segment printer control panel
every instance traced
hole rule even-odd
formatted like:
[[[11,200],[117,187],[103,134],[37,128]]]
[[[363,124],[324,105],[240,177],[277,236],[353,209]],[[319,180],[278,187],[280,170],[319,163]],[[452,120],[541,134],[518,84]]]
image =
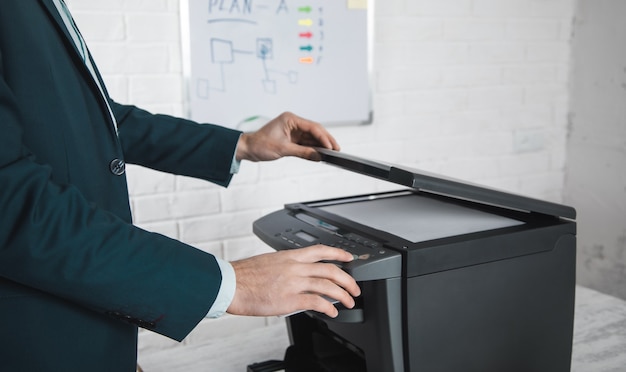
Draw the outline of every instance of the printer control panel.
[[[295,231],[292,228],[288,228],[276,236],[288,244],[293,245],[294,248],[299,248],[315,244],[322,244],[343,249],[353,254],[355,259],[364,260],[374,259],[375,257],[387,254],[387,249],[385,249],[381,243],[364,238],[356,234],[350,233],[344,235],[334,234],[334,239],[324,239],[301,230]]]
[[[342,268],[349,273],[358,281],[378,280],[401,276],[401,254],[395,250],[385,247],[383,243],[366,237],[356,232],[339,228],[327,222],[305,213],[282,210],[267,215],[256,221],[253,226],[255,234],[273,248],[277,250],[295,249],[318,244],[322,244],[343,249],[352,254],[354,258],[352,262],[340,264]]]

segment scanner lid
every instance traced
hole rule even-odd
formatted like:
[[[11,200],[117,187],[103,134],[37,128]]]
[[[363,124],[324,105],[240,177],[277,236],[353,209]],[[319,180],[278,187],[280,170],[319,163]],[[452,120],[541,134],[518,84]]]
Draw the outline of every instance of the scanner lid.
[[[315,148],[321,155],[324,162],[355,172],[398,184],[403,186],[465,200],[519,210],[572,219],[576,219],[576,211],[573,207],[532,198],[503,191],[424,171],[376,161],[324,148]]]

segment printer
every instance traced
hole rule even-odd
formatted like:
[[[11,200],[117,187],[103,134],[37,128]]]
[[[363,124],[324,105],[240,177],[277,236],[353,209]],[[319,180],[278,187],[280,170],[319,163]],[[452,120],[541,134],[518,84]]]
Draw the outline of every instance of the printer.
[[[341,266],[359,282],[362,292],[352,310],[337,304],[339,316],[333,319],[311,310],[286,317],[290,343],[280,367],[286,371],[389,372],[450,371],[553,372],[570,371],[574,312],[576,242],[576,212],[572,207],[517,195],[409,168],[384,163],[319,148],[324,162],[403,186],[397,191],[291,204],[254,222],[253,232],[275,250],[295,249],[316,244],[340,247],[359,257]]]

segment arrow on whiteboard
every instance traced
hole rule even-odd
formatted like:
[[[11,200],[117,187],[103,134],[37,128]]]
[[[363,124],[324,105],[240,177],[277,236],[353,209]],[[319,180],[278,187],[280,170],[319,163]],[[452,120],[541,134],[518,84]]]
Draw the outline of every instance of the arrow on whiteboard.
[[[313,20],[309,19],[301,19],[297,21],[300,26],[312,26],[313,22]]]
[[[300,50],[305,51],[311,52],[313,49],[314,48],[310,45],[306,46],[302,46],[301,45]]]
[[[299,37],[304,38],[310,38],[314,35],[309,31],[308,32],[304,32],[299,34]]]

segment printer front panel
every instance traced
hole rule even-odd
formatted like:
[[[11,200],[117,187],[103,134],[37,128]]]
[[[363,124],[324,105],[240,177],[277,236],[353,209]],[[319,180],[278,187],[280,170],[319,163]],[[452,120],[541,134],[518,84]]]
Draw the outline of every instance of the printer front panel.
[[[551,229],[530,230],[510,241],[502,240],[495,249],[507,250],[516,244],[549,244],[533,253],[466,266],[459,266],[439,271],[407,278],[405,298],[407,302],[407,339],[408,371],[454,371],[560,372],[570,371],[573,325],[575,278],[576,240],[574,234],[562,234],[554,239],[554,231],[563,230],[556,226]],[[460,243],[456,246],[460,258],[475,244],[477,249],[493,243],[484,238],[471,242]],[[449,260],[455,260],[454,256],[449,256]]]
[[[300,362],[296,362],[293,371],[306,370],[303,365],[315,365],[314,371],[361,372],[406,372],[404,361],[402,310],[402,278],[360,282],[362,293],[354,309],[346,309],[339,306],[340,314],[336,319],[311,311],[288,318],[292,348],[292,353],[296,351]],[[294,362],[290,361],[288,365],[293,366]]]

